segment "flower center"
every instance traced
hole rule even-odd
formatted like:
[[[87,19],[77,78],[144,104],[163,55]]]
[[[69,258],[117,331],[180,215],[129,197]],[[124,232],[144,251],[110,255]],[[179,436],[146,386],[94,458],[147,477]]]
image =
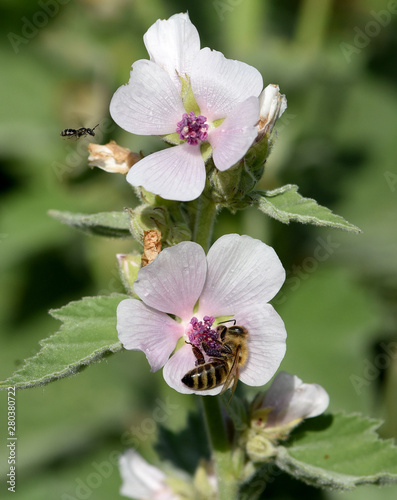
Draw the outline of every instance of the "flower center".
[[[219,345],[219,340],[218,342],[219,335],[216,330],[211,329],[212,324],[214,323],[215,319],[214,317],[204,316],[203,321],[198,321],[197,317],[192,317],[186,331],[190,343],[200,349],[203,342],[208,345],[208,347],[216,349]]]
[[[208,135],[207,131],[208,129],[208,125],[206,122],[207,118],[201,115],[196,116],[194,112],[190,111],[189,113],[183,113],[181,121],[177,123],[177,127],[176,131],[179,135],[179,138],[183,140],[187,140],[187,143],[191,145],[197,145],[199,141],[203,141],[207,140]]]

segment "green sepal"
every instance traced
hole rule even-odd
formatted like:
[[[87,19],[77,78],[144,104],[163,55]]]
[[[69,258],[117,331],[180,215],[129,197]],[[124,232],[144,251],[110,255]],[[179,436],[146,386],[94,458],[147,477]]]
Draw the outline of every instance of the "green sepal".
[[[205,164],[211,157],[213,152],[213,150],[209,142],[203,142],[200,147],[200,151]]]
[[[329,209],[320,205],[314,200],[309,198],[305,198],[298,193],[298,186],[294,185],[286,185],[282,187],[271,191],[258,191],[251,193],[253,203],[258,209],[279,221],[287,224],[291,221],[314,224],[320,226],[328,226],[358,233],[362,232],[359,228],[350,223],[340,216],[336,215]]]
[[[258,182],[261,178],[263,174],[264,168],[265,163],[270,151],[268,136],[264,135],[260,140],[252,145],[247,152],[244,157],[244,162],[246,170],[251,173],[254,179]]]
[[[129,230],[129,218],[127,212],[105,212],[94,214],[86,214],[66,212],[55,210],[51,210],[47,212],[52,217],[63,223],[76,228],[88,234],[97,235],[114,238],[127,238],[132,236]]]
[[[196,116],[200,114],[200,109],[195,98],[188,78],[184,78],[180,77],[182,83],[181,96],[186,112],[188,113],[192,111],[194,112]]]
[[[136,240],[142,244],[145,231],[153,230],[156,229],[160,231],[162,240],[166,240],[168,233],[168,229],[170,225],[169,220],[169,214],[167,208],[163,206],[153,206],[151,205],[143,204],[133,209],[127,208],[126,210],[129,216],[131,233]]]
[[[40,342],[41,350],[34,356],[25,360],[24,365],[6,380],[0,383],[0,390],[12,386],[19,388],[25,388],[43,385],[60,378],[76,374],[87,365],[101,360],[108,355],[119,351],[123,348],[117,336],[116,323],[116,310],[119,303],[128,296],[120,294],[113,294],[109,296],[86,297],[78,301],[72,302],[58,309],[49,311],[51,315],[62,322],[60,329],[54,334]]]

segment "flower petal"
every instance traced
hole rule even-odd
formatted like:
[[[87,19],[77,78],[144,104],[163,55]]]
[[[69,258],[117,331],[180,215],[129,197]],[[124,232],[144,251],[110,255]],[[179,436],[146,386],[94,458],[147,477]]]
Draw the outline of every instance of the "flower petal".
[[[249,308],[253,304],[264,304],[275,296],[285,279],[285,272],[278,257],[273,249],[261,241],[245,235],[229,234],[218,239],[211,248],[207,256],[208,268],[206,281],[200,298],[199,311],[201,315],[217,316],[222,315],[234,315],[238,311]]]
[[[193,313],[193,309],[200,295],[205,281],[207,265],[204,251],[200,245],[192,242],[182,242],[172,247],[163,249],[153,262],[140,270],[137,279],[134,284],[134,291],[147,305],[161,311],[177,315],[185,321],[190,321]]]
[[[162,471],[146,462],[135,450],[131,449],[121,455],[119,460],[120,472],[123,482],[120,490],[120,494],[131,498],[137,499],[154,498],[154,494],[165,489],[166,486],[164,481],[166,477]]]
[[[196,146],[185,143],[181,145],[170,147],[150,155],[138,162],[132,167],[127,175],[127,181],[134,186],[142,186],[147,190],[169,200],[190,201],[197,198],[202,192],[204,188],[206,176],[205,165],[201,154],[199,145]]]
[[[175,132],[176,126],[185,111],[177,89],[167,73],[152,61],[138,60],[133,65],[129,83],[120,87],[114,94],[110,104],[110,113],[114,121],[121,127],[131,133],[143,135],[161,135]]]
[[[171,16],[168,20],[157,20],[148,30],[144,36],[144,42],[151,60],[164,69],[169,75],[180,91],[181,85],[179,75],[183,76],[190,73],[191,66],[200,49],[200,40],[198,31],[191,22],[187,13],[182,13]]]
[[[208,139],[213,149],[213,158],[215,165],[219,170],[223,171],[231,167],[241,159],[250,147],[257,136],[258,131],[256,126],[259,119],[259,102],[257,97],[251,97],[246,100],[235,107],[228,115],[221,125],[210,132]]]
[[[246,384],[253,386],[258,386],[263,385],[271,379],[278,368],[286,352],[286,331],[285,326],[281,318],[269,303],[263,306],[250,308],[236,312],[235,317],[237,324],[241,324],[247,328],[249,334],[248,347],[248,358],[247,363],[242,369],[240,373],[240,380]]]
[[[221,118],[225,118],[236,105],[244,101],[249,97],[253,96],[258,97],[263,87],[263,82],[262,77],[258,70],[251,66],[242,62],[225,58],[223,54],[217,51],[212,51],[208,48],[204,48],[196,55],[190,75],[190,79],[192,90],[202,115],[206,116],[209,121],[213,121]]]
[[[329,397],[324,388],[317,384],[304,384],[301,379],[296,376],[283,372],[278,373],[266,394],[262,407],[267,408],[273,408],[273,410],[269,415],[266,423],[266,427],[278,426],[287,424],[295,420],[309,418],[319,415],[325,411],[329,403]]]
[[[119,305],[117,309],[117,329],[119,338],[125,348],[131,350],[140,350],[144,352],[151,367],[151,371],[156,371],[161,368],[165,364],[176,345],[179,338],[183,335],[184,331],[183,326],[175,321],[167,315],[149,307],[140,301],[135,299],[125,299]]]
[[[214,395],[219,394],[222,389],[222,385],[213,389],[196,391],[192,390],[183,383],[182,379],[186,373],[195,367],[195,362],[196,360],[194,356],[190,345],[186,344],[173,354],[164,367],[163,372],[163,377],[168,385],[177,391],[183,394]]]

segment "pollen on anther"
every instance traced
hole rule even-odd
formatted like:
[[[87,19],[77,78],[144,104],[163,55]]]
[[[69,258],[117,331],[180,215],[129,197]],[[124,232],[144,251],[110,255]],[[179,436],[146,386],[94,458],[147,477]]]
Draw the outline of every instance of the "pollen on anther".
[[[208,129],[207,118],[201,115],[196,116],[194,112],[190,111],[189,113],[184,113],[182,116],[182,120],[177,123],[177,127],[176,131],[179,135],[179,139],[186,140],[188,144],[192,145],[196,145],[200,142],[207,140],[208,136]]]

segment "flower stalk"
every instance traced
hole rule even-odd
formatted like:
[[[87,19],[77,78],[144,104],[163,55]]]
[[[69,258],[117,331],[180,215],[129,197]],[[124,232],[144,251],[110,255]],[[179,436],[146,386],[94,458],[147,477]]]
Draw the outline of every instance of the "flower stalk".
[[[237,498],[238,484],[238,479],[234,473],[231,445],[228,439],[225,423],[222,413],[220,400],[218,396],[212,397],[208,397],[202,396],[201,398],[203,413],[210,445],[212,450],[212,456],[215,463],[215,468],[218,486],[218,500],[228,500]]]

